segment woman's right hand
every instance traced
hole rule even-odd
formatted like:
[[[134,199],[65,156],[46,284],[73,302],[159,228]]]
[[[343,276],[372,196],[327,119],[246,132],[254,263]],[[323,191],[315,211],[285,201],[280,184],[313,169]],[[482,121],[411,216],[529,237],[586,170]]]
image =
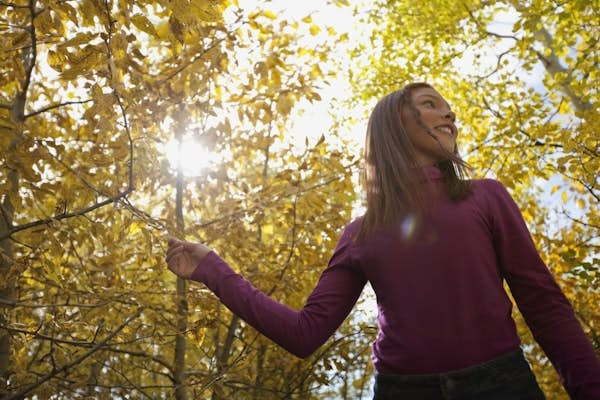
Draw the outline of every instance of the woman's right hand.
[[[210,248],[200,243],[191,243],[172,238],[168,242],[168,248],[166,258],[167,265],[170,270],[181,278],[189,279],[197,266],[202,260],[211,250]]]

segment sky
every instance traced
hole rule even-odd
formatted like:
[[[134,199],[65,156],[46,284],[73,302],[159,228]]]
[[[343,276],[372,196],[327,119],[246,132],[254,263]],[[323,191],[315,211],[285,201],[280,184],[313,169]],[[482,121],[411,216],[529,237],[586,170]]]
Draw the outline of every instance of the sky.
[[[322,0],[305,0],[301,1],[273,0],[270,3],[271,10],[287,18],[299,20],[310,14],[313,21],[317,26],[331,26],[340,34],[347,33],[349,37],[348,43],[338,43],[337,54],[331,54],[330,58],[347,58],[347,51],[350,45],[357,42],[361,36],[367,34],[370,27],[366,26],[359,27],[356,23],[356,18],[353,14],[353,7],[365,3],[361,1],[351,1],[352,7],[338,7]],[[304,136],[309,136],[309,140],[313,143],[329,128],[333,121],[327,106],[333,99],[345,99],[351,91],[349,83],[341,76],[319,91],[322,101],[313,103],[303,100],[297,105],[303,112],[292,121],[291,133],[298,137],[298,143],[304,142]],[[359,124],[346,135],[358,146],[362,146],[366,127],[366,120],[364,124]],[[242,8],[245,4],[252,4],[251,0],[239,1]],[[308,45],[316,40],[310,36],[305,38]],[[326,34],[323,28],[321,34]]]

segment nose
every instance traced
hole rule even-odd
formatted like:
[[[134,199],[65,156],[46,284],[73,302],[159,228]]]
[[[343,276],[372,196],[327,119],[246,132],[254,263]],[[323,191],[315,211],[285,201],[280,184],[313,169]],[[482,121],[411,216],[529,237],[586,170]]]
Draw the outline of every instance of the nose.
[[[454,112],[450,111],[448,111],[444,116],[445,119],[450,119],[452,123],[454,123],[456,119],[456,116]]]

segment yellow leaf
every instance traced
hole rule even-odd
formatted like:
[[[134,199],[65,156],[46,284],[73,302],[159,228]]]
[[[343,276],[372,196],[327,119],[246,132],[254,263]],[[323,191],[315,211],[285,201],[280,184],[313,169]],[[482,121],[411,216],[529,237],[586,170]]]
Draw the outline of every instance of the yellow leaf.
[[[290,94],[284,94],[279,97],[276,104],[276,108],[279,113],[283,115],[288,115],[290,112],[293,105],[293,99],[292,99]]]
[[[154,26],[144,15],[140,14],[136,14],[131,17],[131,20],[135,27],[148,34],[153,36],[158,37],[158,35],[154,27]]]
[[[51,13],[49,9],[43,9],[34,20],[35,22],[36,29],[42,32],[46,33],[50,32],[53,28],[53,23]]]
[[[197,348],[201,347],[204,341],[206,334],[206,327],[200,324],[198,324],[198,325],[193,333],[193,340]]]
[[[277,17],[277,16],[274,12],[266,10],[261,13],[266,17],[270,19],[276,19]]]
[[[65,69],[66,59],[65,55],[61,52],[57,52],[53,50],[49,50],[48,52],[47,59],[48,64],[50,67],[58,72],[62,72]]]
[[[65,12],[67,16],[73,23],[77,25],[78,22],[77,17],[77,12],[74,7],[73,7],[66,2],[62,2],[59,7]]]
[[[79,3],[80,10],[79,15],[83,16],[83,22],[84,26],[93,26],[95,23],[94,18],[97,14],[96,12],[96,8],[92,0],[84,0]]]
[[[211,0],[191,0],[190,11],[193,15],[201,20],[208,22],[214,22],[219,21],[221,17],[221,13]]]
[[[569,114],[571,110],[570,109],[569,103],[565,101],[560,104],[559,111],[560,114]]]
[[[563,192],[561,197],[562,199],[562,201],[565,205],[568,201],[568,197],[569,199],[567,192]]]
[[[165,39],[169,37],[171,34],[169,22],[163,22],[156,27],[157,34],[161,39]]]
[[[270,235],[272,235],[274,231],[274,228],[272,224],[267,224],[263,226],[262,229],[263,234]]]
[[[139,223],[138,222],[134,222],[130,225],[129,230],[129,235],[132,236],[141,231],[141,227]]]
[[[271,79],[273,86],[280,86],[282,81],[281,80],[281,75],[277,68],[273,68],[271,71]]]
[[[320,28],[316,25],[312,24],[314,25],[311,25],[309,30],[310,30],[311,35],[316,35],[320,32]]]
[[[323,76],[323,73],[318,64],[314,64],[312,68],[311,69],[310,75],[311,79],[315,80],[316,79]]]
[[[97,37],[97,34],[91,33],[78,33],[76,36],[60,44],[60,46],[68,47],[71,46],[75,46],[88,43],[93,39]]]

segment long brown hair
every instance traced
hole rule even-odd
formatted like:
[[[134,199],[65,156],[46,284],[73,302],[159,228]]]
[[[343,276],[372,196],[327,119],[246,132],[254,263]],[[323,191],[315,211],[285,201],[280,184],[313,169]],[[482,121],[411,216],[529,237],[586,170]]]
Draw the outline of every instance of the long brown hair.
[[[380,100],[374,108],[369,119],[366,136],[364,166],[362,182],[366,192],[366,212],[356,239],[362,242],[375,228],[393,229],[408,216],[420,217],[428,210],[433,192],[431,185],[423,184],[427,179],[417,162],[414,146],[410,140],[401,119],[401,112],[406,106],[418,123],[425,128],[418,111],[411,98],[412,90],[420,88],[433,88],[428,83],[419,82],[409,84],[397,91],[391,93]],[[451,199],[457,201],[466,198],[471,191],[470,182],[466,178],[469,167],[459,156],[457,148],[454,148],[454,154],[449,153],[447,159],[437,164],[443,175],[445,189]]]

